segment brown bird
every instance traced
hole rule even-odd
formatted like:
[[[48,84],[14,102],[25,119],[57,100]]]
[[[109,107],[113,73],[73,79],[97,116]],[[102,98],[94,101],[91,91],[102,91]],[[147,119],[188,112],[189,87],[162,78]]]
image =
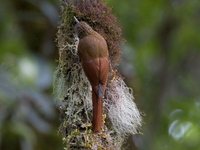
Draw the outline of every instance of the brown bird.
[[[92,94],[93,112],[92,127],[94,132],[99,132],[102,130],[103,124],[103,99],[102,99],[104,95],[107,83],[109,68],[109,57],[108,48],[107,44],[105,40],[100,34],[93,30],[91,26],[89,26],[86,22],[82,21],[79,22],[76,18],[77,17],[74,17],[76,22],[75,29],[75,31],[79,38],[78,53],[84,71],[91,85],[92,89]]]

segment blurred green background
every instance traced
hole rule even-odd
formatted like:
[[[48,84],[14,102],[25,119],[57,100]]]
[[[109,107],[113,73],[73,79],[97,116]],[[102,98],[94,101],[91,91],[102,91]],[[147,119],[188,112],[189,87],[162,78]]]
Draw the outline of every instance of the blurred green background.
[[[123,53],[120,66],[120,70],[129,86],[133,87],[137,105],[144,114],[143,135],[135,135],[129,139],[129,150],[200,150],[200,0],[157,0],[153,1],[145,0],[128,0],[124,1],[116,0],[106,0],[121,23],[126,41],[123,45]],[[58,0],[8,0],[1,1],[0,8],[0,149],[5,150],[59,150],[63,149],[62,140],[57,134],[57,130],[59,123],[58,114],[55,108],[52,92],[53,72],[57,64],[58,54],[58,50],[56,49],[55,36],[59,19],[59,4]]]

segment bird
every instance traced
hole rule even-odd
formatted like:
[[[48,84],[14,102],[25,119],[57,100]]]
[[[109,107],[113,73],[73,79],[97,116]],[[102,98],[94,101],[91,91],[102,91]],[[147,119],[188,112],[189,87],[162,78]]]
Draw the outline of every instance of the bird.
[[[94,133],[98,133],[102,131],[104,125],[103,116],[103,99],[104,97],[107,84],[110,65],[109,56],[108,46],[106,40],[87,23],[84,21],[80,21],[74,16],[75,21],[76,23],[74,29],[75,27],[75,32],[77,35],[79,39],[78,50],[78,55],[80,59],[83,70],[91,85],[92,89],[92,129]]]

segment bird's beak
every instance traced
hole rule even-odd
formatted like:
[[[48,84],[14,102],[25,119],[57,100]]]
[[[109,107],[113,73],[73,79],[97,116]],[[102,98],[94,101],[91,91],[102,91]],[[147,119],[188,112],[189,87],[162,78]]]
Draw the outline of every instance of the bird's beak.
[[[74,16],[74,19],[76,23],[79,23],[78,19]]]

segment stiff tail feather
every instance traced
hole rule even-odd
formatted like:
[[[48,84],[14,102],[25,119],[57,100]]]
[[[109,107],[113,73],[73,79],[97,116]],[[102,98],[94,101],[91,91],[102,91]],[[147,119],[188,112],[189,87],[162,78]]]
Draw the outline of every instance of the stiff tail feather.
[[[98,89],[97,90],[93,89],[92,91],[92,95],[93,111],[93,118],[92,122],[93,126],[93,131],[96,132],[100,132],[102,130],[103,124],[103,98],[104,92],[103,87],[100,83],[98,86]]]

